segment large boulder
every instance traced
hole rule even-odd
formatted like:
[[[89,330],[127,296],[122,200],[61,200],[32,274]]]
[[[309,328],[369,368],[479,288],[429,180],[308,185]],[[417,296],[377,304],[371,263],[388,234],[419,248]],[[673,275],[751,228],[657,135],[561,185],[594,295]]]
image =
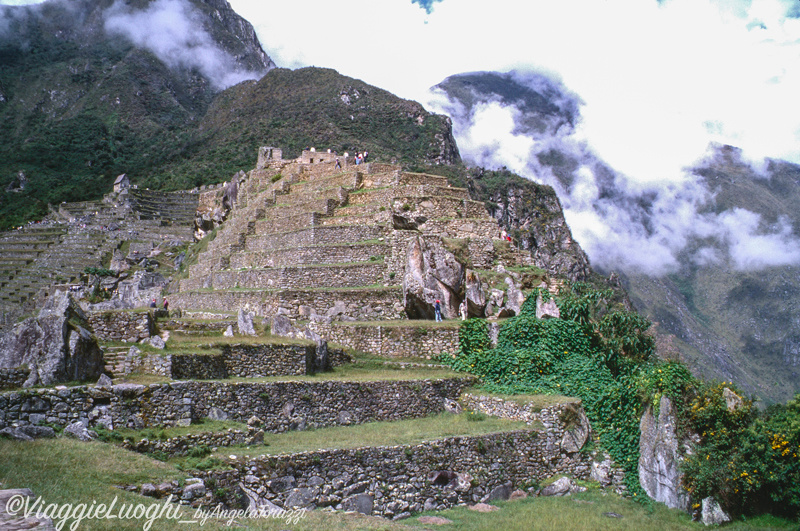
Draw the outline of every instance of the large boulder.
[[[294,338],[302,337],[300,331],[295,328],[288,317],[282,314],[274,314],[270,320],[270,331],[271,335],[276,336]]]
[[[465,269],[451,252],[447,251],[440,238],[435,236],[417,236],[410,239],[407,247],[405,272],[403,282],[404,307],[407,315],[413,319],[434,319],[434,302],[440,299],[443,318],[454,318],[458,315],[459,295],[464,288]]]
[[[525,296],[522,290],[510,275],[504,279],[508,287],[506,291],[506,298],[505,309],[507,310],[508,316],[514,316],[519,315],[521,308],[525,301]]]
[[[257,334],[254,327],[253,320],[254,314],[248,310],[242,309],[240,308],[238,312],[237,324],[240,335],[256,336]]]
[[[567,453],[574,453],[580,451],[583,447],[588,439],[591,430],[591,426],[583,408],[579,407],[569,406],[572,416],[574,416],[574,421],[570,427],[565,431],[561,441],[561,450]]]
[[[669,398],[662,395],[659,404],[658,413],[656,417],[651,404],[646,409],[640,421],[640,456],[638,468],[641,488],[654,500],[665,503],[669,507],[687,511],[689,507],[689,498],[682,486],[682,475],[679,469],[679,441],[676,430],[677,422],[675,411]]]
[[[27,319],[13,328],[0,341],[0,368],[14,368],[26,366],[31,370],[28,380],[24,383],[25,388],[35,385],[49,385],[61,382],[95,380],[103,373],[104,365],[103,354],[89,325],[85,314],[75,299],[67,292],[56,292],[46,303],[37,317]]]
[[[488,301],[487,292],[488,286],[482,285],[481,280],[477,274],[472,269],[467,269],[465,276],[465,296],[467,303],[467,312],[469,317],[483,317],[485,314],[486,306]]]
[[[536,305],[536,318],[541,319],[560,318],[560,311],[554,299],[551,298],[544,302],[541,293],[537,296]]]
[[[704,525],[708,526],[712,525],[717,526],[731,521],[730,516],[722,509],[717,501],[712,497],[707,497],[702,500],[701,505],[701,520]]]

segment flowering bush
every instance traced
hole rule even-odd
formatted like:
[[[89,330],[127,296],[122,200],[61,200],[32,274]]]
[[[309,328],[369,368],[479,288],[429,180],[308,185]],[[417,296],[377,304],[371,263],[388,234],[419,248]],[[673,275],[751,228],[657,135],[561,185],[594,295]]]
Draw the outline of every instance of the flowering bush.
[[[692,402],[687,414],[690,425],[701,438],[693,453],[686,456],[684,464],[685,484],[695,500],[713,495],[731,514],[746,515],[766,513],[796,517],[800,512],[800,413],[800,394],[785,405],[775,405],[759,416],[749,400],[730,406],[725,401],[726,387],[728,397],[735,388],[731,384],[723,383],[705,386]]]

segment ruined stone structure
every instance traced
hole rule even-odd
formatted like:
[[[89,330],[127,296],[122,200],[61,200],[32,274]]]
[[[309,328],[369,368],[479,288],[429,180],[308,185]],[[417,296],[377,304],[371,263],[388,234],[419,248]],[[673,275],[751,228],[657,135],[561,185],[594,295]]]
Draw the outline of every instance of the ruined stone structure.
[[[219,503],[236,507],[245,496],[252,509],[278,507],[287,510],[317,507],[328,507],[391,518],[401,518],[423,510],[442,510],[458,504],[476,503],[508,498],[512,491],[560,474],[586,480],[596,478],[596,455],[572,444],[575,432],[582,432],[584,442],[589,429],[580,402],[569,401],[541,409],[525,408],[495,398],[468,394],[464,399],[481,410],[500,409],[508,419],[526,422],[531,428],[494,434],[449,437],[417,444],[343,449],[324,449],[276,456],[266,455],[254,458],[231,456],[228,462],[233,470],[211,471],[199,474],[200,485],[214,485],[216,489],[170,489],[169,493],[195,504],[212,506]],[[190,446],[219,444],[222,440],[216,433],[157,441],[146,440],[125,446],[137,451],[160,451],[171,456],[185,454]],[[622,469],[610,465],[602,479],[605,485],[624,492]],[[232,431],[224,436],[231,441],[258,444],[258,430],[252,426],[246,431]],[[575,425],[568,424],[569,412],[576,412],[584,421]],[[155,496],[168,494],[143,486],[142,492]]]
[[[402,329],[392,330],[397,350],[392,354],[381,339],[388,330],[378,330],[384,320],[411,319],[409,330],[413,328],[413,319],[434,319],[434,302],[439,299],[444,318],[456,319],[461,302],[467,300],[470,316],[514,315],[524,299],[520,288],[531,280],[507,268],[533,265],[529,254],[516,251],[499,238],[500,228],[481,203],[471,200],[466,189],[450,187],[444,177],[402,171],[399,166],[371,163],[352,165],[340,158],[340,168],[335,167],[335,153],[306,150],[298,160],[282,160],[278,148],[260,148],[257,168],[246,175],[237,175],[237,202],[227,204],[224,223],[218,226],[207,247],[171,299],[181,309],[212,309],[231,312],[246,306],[263,318],[283,313],[292,319],[312,322],[311,329],[344,345],[386,355],[428,356],[455,349],[456,334],[441,334],[450,341],[428,341],[426,345],[400,338]],[[207,212],[225,206],[224,190],[201,191],[199,203]],[[353,328],[337,328],[349,321],[367,322],[356,335]]]
[[[106,195],[102,201],[91,201],[60,204],[42,223],[32,224],[13,231],[0,234],[0,332],[6,330],[21,316],[32,312],[43,304],[47,295],[52,294],[56,286],[76,283],[87,267],[102,267],[124,242],[137,242],[150,248],[165,242],[191,242],[193,237],[192,228],[199,193],[195,192],[170,193],[141,190],[131,187],[119,187],[119,190]]]

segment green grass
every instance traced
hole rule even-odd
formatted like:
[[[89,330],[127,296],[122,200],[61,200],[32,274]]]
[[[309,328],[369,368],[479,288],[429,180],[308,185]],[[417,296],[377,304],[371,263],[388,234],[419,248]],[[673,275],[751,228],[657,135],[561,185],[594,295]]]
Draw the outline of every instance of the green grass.
[[[149,503],[154,501],[114,487],[117,485],[139,484],[156,480],[182,479],[188,477],[171,466],[113,446],[97,442],[84,443],[68,438],[60,438],[53,440],[44,439],[31,442],[0,441],[0,480],[5,488],[29,488],[37,495],[43,496],[46,503],[89,503],[95,500],[109,505],[116,496],[118,506],[122,503]],[[113,529],[141,529],[141,523],[130,520],[116,520]],[[81,525],[80,529],[109,529],[109,521],[86,521]],[[168,525],[154,525],[153,529],[171,529]]]
[[[647,506],[617,495],[603,492],[595,487],[585,492],[563,497],[547,497],[529,498],[512,502],[493,502],[500,510],[489,513],[480,513],[459,507],[437,513],[423,513],[447,518],[454,523],[436,527],[443,530],[457,529],[461,531],[496,530],[509,531],[562,530],[618,530],[643,531],[694,530],[707,529],[700,523],[691,521],[690,515],[657,503]],[[750,530],[787,529],[795,528],[796,524],[772,518],[766,518],[745,523],[741,522],[725,526],[724,529]],[[418,515],[404,523],[415,529],[423,528]],[[605,516],[604,513],[616,513],[623,518]]]
[[[479,513],[459,507],[433,514],[447,518],[454,523],[442,526],[435,526],[418,523],[419,515],[400,522],[392,522],[375,517],[317,511],[303,512],[303,518],[295,523],[274,519],[238,519],[230,525],[220,519],[211,519],[204,524],[177,524],[175,520],[156,519],[151,528],[156,531],[171,531],[177,529],[218,531],[239,528],[255,530],[330,531],[378,530],[387,531],[406,531],[423,529],[501,531],[552,529],[577,530],[695,530],[706,529],[700,524],[691,522],[686,514],[655,504],[650,508],[616,495],[591,489],[587,492],[560,498],[530,498],[514,502],[495,502],[500,510],[490,513]],[[111,504],[116,496],[117,504],[164,503],[119,489],[113,486],[187,478],[187,474],[179,471],[173,466],[99,442],[83,443],[71,439],[62,438],[23,442],[0,440],[0,478],[3,488],[29,488],[48,503],[99,503]],[[771,517],[762,517],[726,525],[725,529],[735,531],[796,529],[798,524]],[[142,530],[145,520],[118,520],[112,521],[83,520],[79,530]],[[184,507],[181,514],[190,520],[195,511]],[[621,519],[602,516],[606,511],[623,515]]]
[[[580,401],[578,398],[559,395],[531,395],[527,394],[509,395],[494,393],[478,388],[471,387],[464,390],[464,393],[469,393],[474,395],[498,398],[511,402],[521,406],[532,405],[535,409],[540,410],[544,408],[568,402],[573,403]]]
[[[421,418],[389,422],[373,422],[349,426],[340,426],[264,435],[264,446],[246,447],[250,454],[274,455],[312,451],[320,449],[339,449],[371,446],[414,445],[423,442],[455,436],[487,434],[532,428],[524,423],[487,416],[477,421],[468,418],[468,413],[454,414],[443,413]],[[230,454],[231,450],[222,450],[217,455],[222,456]]]

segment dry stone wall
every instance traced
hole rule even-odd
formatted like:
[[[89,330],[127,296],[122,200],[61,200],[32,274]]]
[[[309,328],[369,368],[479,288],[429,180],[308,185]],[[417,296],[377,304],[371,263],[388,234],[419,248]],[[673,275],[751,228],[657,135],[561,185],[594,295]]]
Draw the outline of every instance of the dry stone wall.
[[[94,312],[88,315],[88,320],[97,338],[102,341],[115,341],[136,342],[150,337],[155,334],[156,329],[154,315],[150,312],[108,311]]]
[[[262,251],[237,253],[231,256],[230,265],[231,269],[273,267],[286,267],[294,265],[319,264],[330,264],[348,262],[366,262],[379,260],[390,251],[386,244],[374,243],[369,244],[355,244],[333,245],[316,247],[288,248],[266,252]]]
[[[476,436],[458,436],[412,445],[369,447],[327,450],[284,455],[231,460],[234,470],[203,473],[206,481],[211,480],[221,493],[241,493],[243,487],[260,498],[286,509],[321,507],[350,510],[391,518],[401,517],[425,510],[441,510],[455,505],[491,500],[501,490],[529,487],[544,479],[561,474],[584,480],[591,478],[593,461],[589,454],[561,444],[570,427],[557,420],[565,416],[562,409],[572,407],[568,404],[551,407],[541,415],[556,421],[544,430],[523,430]],[[233,495],[212,502],[233,503]]]
[[[22,387],[23,383],[27,380],[30,374],[30,369],[22,367],[20,368],[6,368],[0,369],[0,390]]]
[[[253,289],[257,288],[298,289],[318,287],[326,287],[330,288],[368,286],[383,281],[386,266],[381,260],[374,263],[317,267],[313,266],[303,267],[282,267],[274,269],[248,269],[241,271],[223,271],[212,273],[211,278],[211,285],[216,289],[225,290],[237,288]],[[187,281],[186,286],[192,286]]]
[[[189,379],[224,379],[232,377],[259,378],[271,376],[302,375],[316,373],[315,357],[316,349],[315,345],[265,344],[257,345],[234,344],[220,346],[220,351],[215,351],[175,354],[142,352],[135,348],[128,351],[121,359],[117,359],[114,368],[114,377],[120,377],[135,373],[151,374],[170,378],[174,380]],[[328,365],[334,368],[350,361],[350,357],[342,350],[329,348]]]
[[[194,291],[182,292],[171,296],[172,306],[183,308],[213,308],[219,311],[234,312],[247,306],[259,316],[269,316],[282,313],[293,319],[302,318],[298,311],[301,305],[313,308],[316,313],[325,314],[334,307],[343,305],[346,310],[345,315],[358,320],[397,319],[403,318],[402,291],[398,286],[365,290],[334,289],[330,290],[286,290],[278,292],[267,290]]]
[[[214,447],[224,447],[238,445],[256,444],[263,441],[263,432],[256,428],[251,428],[246,431],[231,429],[220,432],[209,432],[169,438],[165,440],[154,440],[144,439],[134,442],[126,439],[121,445],[123,448],[142,453],[167,455],[171,457],[187,455],[190,450],[201,446]]]
[[[285,248],[295,248],[303,246],[318,245],[334,242],[353,242],[378,239],[384,237],[384,229],[376,226],[342,225],[309,227],[280,234],[256,235],[247,238],[246,251],[266,251]]]
[[[416,357],[429,359],[443,353],[453,353],[458,349],[458,328],[431,328],[415,326],[411,320],[409,326],[366,326],[358,324],[313,322],[308,327],[329,341],[357,350],[394,358]]]
[[[322,382],[297,381],[250,383],[235,383],[211,381],[195,381],[148,385],[122,384],[104,388],[82,386],[69,388],[28,390],[0,393],[0,429],[15,423],[19,425],[49,423],[64,426],[77,420],[92,426],[102,423],[107,426],[136,428],[183,425],[208,417],[212,408],[221,409],[230,420],[244,422],[255,416],[262,420],[264,431],[282,432],[302,424],[312,427],[344,425],[383,420],[398,420],[425,416],[443,411],[446,399],[456,399],[464,388],[474,383],[472,378],[447,378],[449,379],[359,382],[326,381]]]
[[[188,379],[197,379],[204,380],[229,378],[229,374],[225,355],[218,353],[204,353],[202,354],[191,354],[169,355],[170,369],[170,377],[175,380]]]

